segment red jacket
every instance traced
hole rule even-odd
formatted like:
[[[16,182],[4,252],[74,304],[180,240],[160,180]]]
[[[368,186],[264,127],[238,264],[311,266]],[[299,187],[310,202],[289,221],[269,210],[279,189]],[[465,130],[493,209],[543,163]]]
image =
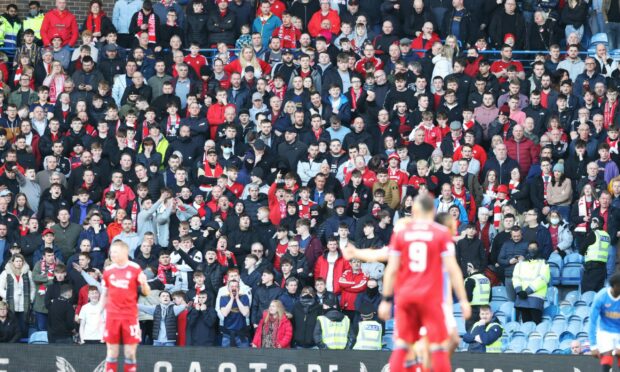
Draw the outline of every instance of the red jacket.
[[[187,326],[187,319],[188,311],[189,310],[185,309],[177,316],[177,338],[176,345],[178,346],[182,346],[182,347],[186,346],[186,340],[187,334],[186,330]]]
[[[358,273],[354,273],[351,268],[342,273],[339,279],[339,285],[342,291],[341,295],[340,304],[342,310],[348,310],[355,311],[355,302],[359,292],[366,291],[368,278],[361,269]]]
[[[119,205],[122,209],[126,209],[129,202],[135,200],[136,197],[132,189],[127,185],[123,184],[120,190],[115,190],[115,198]],[[108,186],[103,192],[102,200],[106,199],[105,198],[105,194],[109,191],[111,191],[111,186]]]
[[[276,195],[277,185],[274,181],[270,186],[268,194],[269,218],[271,222],[275,225],[279,225],[281,220],[286,214],[286,203],[284,200],[278,201]]]
[[[43,43],[46,46],[50,45],[54,35],[60,35],[63,41],[62,45],[64,46],[68,45],[71,46],[75,45],[79,34],[77,22],[74,14],[67,10],[61,12],[57,9],[53,9],[45,14],[40,32]]]
[[[290,348],[293,332],[293,328],[291,323],[289,319],[285,316],[283,316],[280,321],[277,328],[276,333],[275,348]],[[257,348],[262,348],[262,332],[264,323],[267,316],[269,316],[267,311],[265,311],[262,318],[259,323],[254,336],[252,343]]]
[[[243,77],[244,73],[242,68],[240,59],[236,59],[225,66],[224,69],[229,75],[235,72],[239,72]],[[255,71],[255,74],[257,77],[260,72],[260,76],[264,76],[268,75],[271,71],[271,65],[263,60],[259,58],[257,58],[258,63],[262,71]]]
[[[308,24],[308,30],[309,34],[313,37],[317,37],[321,31],[321,24],[324,19],[328,19],[331,24],[330,30],[332,34],[336,35],[340,34],[340,18],[337,11],[333,10],[329,10],[327,15],[325,16],[322,15],[321,10],[319,10],[312,16]]]
[[[344,259],[339,252],[339,256],[334,265],[333,274],[333,294],[340,294],[342,289],[341,288],[339,279],[343,274],[346,270],[350,269],[350,263]],[[327,260],[327,256],[328,252],[326,252],[321,256],[319,257],[315,264],[313,274],[314,272],[314,278],[320,278],[327,279],[329,268],[330,266]]]
[[[416,50],[429,50],[436,41],[441,41],[439,36],[435,33],[434,32],[429,40],[427,40],[423,39],[423,35],[421,32],[420,35],[413,40],[411,45],[411,49]],[[418,56],[423,59],[425,53],[423,52],[417,52]]]
[[[506,139],[505,144],[508,156],[513,159],[519,164],[519,168],[522,176],[527,175],[531,165],[539,161],[540,147],[528,138],[524,137],[518,142],[514,138]]]
[[[272,37],[281,39],[281,47],[284,48],[294,49],[297,48],[297,42],[300,38],[302,32],[292,25],[288,27],[281,25],[280,27],[276,28],[272,34]]]
[[[207,120],[209,124],[210,128],[210,135],[212,139],[217,139],[217,131],[219,126],[225,122],[225,110],[229,107],[235,108],[235,105],[231,104],[223,105],[217,102],[212,104],[209,108],[207,112]]]

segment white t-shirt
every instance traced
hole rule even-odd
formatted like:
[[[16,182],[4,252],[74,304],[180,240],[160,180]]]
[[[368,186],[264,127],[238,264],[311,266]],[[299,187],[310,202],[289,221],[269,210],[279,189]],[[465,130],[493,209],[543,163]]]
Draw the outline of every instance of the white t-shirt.
[[[89,302],[83,306],[80,310],[79,316],[80,322],[84,322],[85,326],[84,335],[83,334],[84,340],[96,340],[98,341],[102,339],[104,326],[102,310],[100,302],[94,305]]]

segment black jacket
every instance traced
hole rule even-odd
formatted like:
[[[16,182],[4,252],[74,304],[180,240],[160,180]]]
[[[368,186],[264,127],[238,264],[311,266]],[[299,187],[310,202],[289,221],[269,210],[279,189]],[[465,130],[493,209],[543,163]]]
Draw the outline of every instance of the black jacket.
[[[483,271],[487,264],[486,253],[482,242],[479,238],[475,237],[472,240],[466,237],[458,241],[456,248],[456,257],[462,272],[464,273],[468,273],[467,267],[469,263],[473,264],[476,269]]]
[[[282,288],[276,283],[271,284],[273,285],[267,287],[263,284],[257,286],[253,292],[251,310],[251,320],[252,324],[259,324],[263,313],[263,311],[267,310],[271,301],[279,298],[284,292]]]
[[[207,28],[209,32],[208,43],[211,45],[223,42],[229,45],[233,45],[235,42],[235,14],[231,11],[227,11],[223,18],[218,10],[217,12],[213,12],[208,16],[207,23]]]
[[[478,37],[478,25],[476,24],[472,15],[467,9],[464,9],[464,13],[462,18],[461,18],[459,31],[460,35],[456,35],[458,39],[462,41],[466,45],[473,45]],[[442,26],[441,28],[442,32],[442,39],[451,34],[451,28],[452,20],[454,16],[455,11],[454,7],[445,13]]]
[[[187,16],[185,17],[184,31],[185,41],[184,45],[190,45],[190,43],[195,42],[199,44],[201,48],[205,48],[209,46],[208,39],[208,21],[209,17],[206,12],[198,14],[194,13],[190,6]]]
[[[322,306],[313,299],[312,303],[309,305],[305,299],[300,299],[294,306],[292,313],[293,317],[293,341],[296,346],[304,347],[306,348],[316,346],[314,339],[314,333],[317,317],[322,314]]]
[[[72,337],[75,326],[74,317],[75,311],[72,303],[70,299],[66,299],[62,297],[57,297],[52,299],[48,307],[48,338],[50,343],[54,343],[58,339],[63,339]]]
[[[7,315],[7,319],[4,321],[0,321],[0,343],[13,343],[17,342],[20,338],[20,330],[19,325],[16,318],[14,317],[13,313],[9,311]]]
[[[209,307],[205,310],[196,310],[193,306],[189,311],[187,316],[186,337],[186,342],[187,346],[214,346],[216,338],[216,326],[218,319],[217,314],[213,307]]]

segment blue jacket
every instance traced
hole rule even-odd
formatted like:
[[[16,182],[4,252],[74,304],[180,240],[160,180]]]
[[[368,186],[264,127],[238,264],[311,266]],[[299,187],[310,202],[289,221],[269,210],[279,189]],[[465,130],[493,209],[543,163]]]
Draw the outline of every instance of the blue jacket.
[[[139,11],[142,7],[143,1],[141,0],[118,0],[115,4],[113,11],[112,21],[114,26],[119,34],[125,34],[129,33],[129,28],[133,15]]]
[[[548,259],[550,255],[553,251],[553,248],[550,234],[548,228],[542,225],[543,224],[538,224],[536,231],[536,238],[541,256],[545,259]]]
[[[36,263],[35,264],[41,260],[43,256],[43,252],[44,246],[42,243],[41,245],[33,254],[33,263]],[[55,245],[54,244],[53,248],[56,259],[62,262],[65,262],[65,260],[62,253],[59,248]]]
[[[466,210],[462,204],[458,199],[454,198],[452,202],[452,204],[456,205],[459,209],[460,213],[459,218],[460,223],[465,224],[469,223],[467,211]],[[437,210],[439,206],[440,202],[439,197],[435,199],[435,210]]]
[[[522,240],[516,243],[509,239],[502,246],[498,258],[498,262],[504,269],[505,277],[511,278],[516,264],[510,264],[509,261],[513,258],[520,256],[525,256],[527,252],[528,243]]]
[[[260,17],[256,17],[253,23],[252,30],[254,32],[259,32],[261,35],[263,43],[263,47],[266,48],[269,44],[273,31],[281,25],[282,21],[276,16],[272,14],[266,21],[264,25]]]
[[[324,240],[326,241],[328,237],[333,237],[337,234],[340,223],[346,223],[348,227],[350,234],[354,234],[356,230],[356,221],[351,217],[345,214],[341,216],[335,215],[327,219],[324,224]]]
[[[463,337],[464,341],[470,344],[468,348],[468,352],[473,352],[482,353],[486,352],[486,345],[489,345],[493,343],[502,336],[503,331],[501,327],[497,318],[493,317],[490,323],[496,323],[487,331],[487,325],[482,326],[482,325],[475,326],[467,333]],[[482,343],[480,343],[474,340],[475,336],[480,336]]]
[[[104,253],[104,257],[108,255],[106,254],[109,244],[109,238],[105,229],[102,228],[99,233],[95,233],[93,228],[89,227],[89,228],[81,232],[78,241],[78,246],[82,240],[86,239],[90,241],[91,247],[92,252],[100,251]],[[98,250],[95,248],[99,248]]]

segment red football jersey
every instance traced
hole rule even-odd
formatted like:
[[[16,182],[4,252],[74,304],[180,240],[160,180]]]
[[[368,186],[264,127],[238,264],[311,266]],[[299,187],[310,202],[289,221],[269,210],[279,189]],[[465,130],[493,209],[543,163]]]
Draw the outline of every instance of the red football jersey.
[[[129,262],[123,267],[113,264],[105,269],[102,283],[107,291],[106,312],[106,317],[110,319],[128,319],[135,320],[138,315],[138,309],[137,304],[138,296],[139,278],[144,275],[139,265],[133,262]]]
[[[394,290],[397,302],[404,298],[407,302],[430,301],[443,301],[443,268],[442,257],[449,255],[454,255],[454,245],[452,237],[447,228],[434,222],[419,221],[411,220],[396,228],[390,242],[389,249],[390,255],[398,255],[401,259]]]

